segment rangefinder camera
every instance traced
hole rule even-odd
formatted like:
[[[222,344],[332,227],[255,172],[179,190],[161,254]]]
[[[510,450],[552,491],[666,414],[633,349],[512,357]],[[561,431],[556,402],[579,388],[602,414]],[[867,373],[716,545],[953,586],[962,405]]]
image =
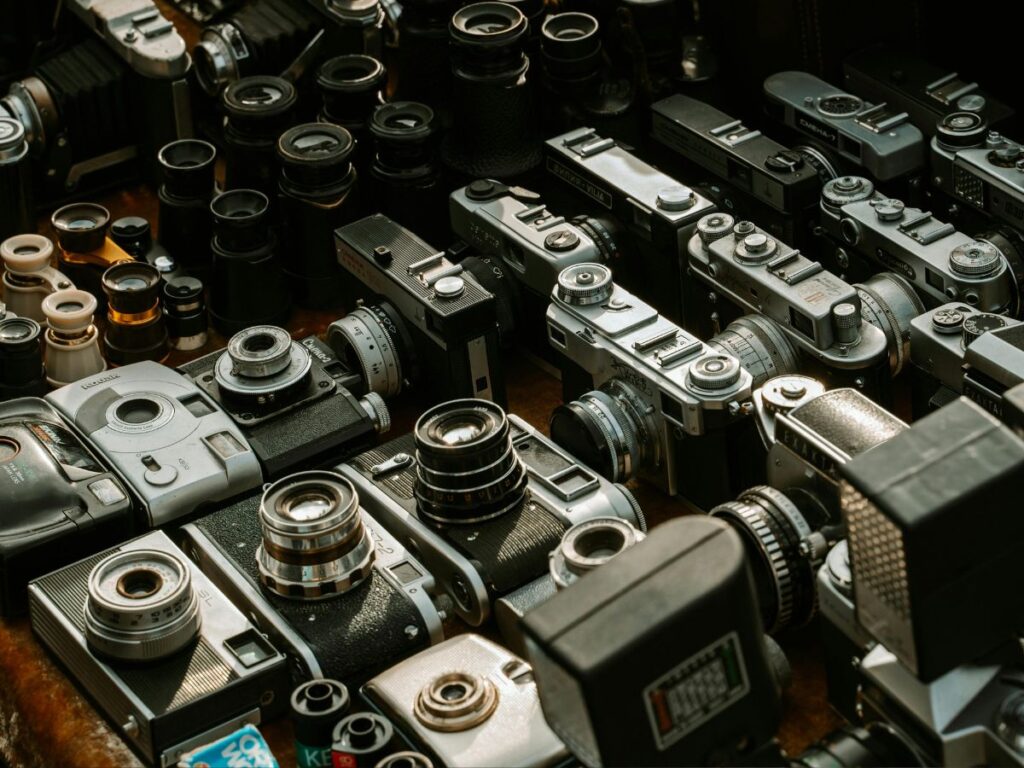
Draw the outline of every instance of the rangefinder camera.
[[[367,300],[328,328],[328,342],[339,358],[362,375],[362,388],[387,398],[413,386],[434,401],[454,397],[477,397],[504,404],[506,395],[500,357],[498,317],[495,296],[481,286],[475,277],[402,226],[380,213],[336,229],[335,238],[339,262],[357,281]]]
[[[241,430],[195,383],[181,374],[156,362],[144,361],[90,376],[51,392],[46,399],[73,425],[122,477],[142,505],[143,527],[158,527],[178,520],[203,507],[260,486],[263,478],[259,460]]]
[[[3,500],[4,512],[0,526],[0,616],[22,613],[27,609],[25,588],[29,580],[105,547],[131,533],[134,526],[131,498],[121,479],[66,423],[50,404],[38,398],[22,398],[0,403],[0,496]]]
[[[559,765],[571,758],[568,749],[549,727],[542,708],[531,665],[492,641],[475,634],[462,634],[416,655],[370,680],[361,690],[363,697],[390,720],[421,751],[435,764],[457,768],[503,768],[511,765],[536,768]]]
[[[321,677],[358,682],[443,638],[440,615],[432,600],[434,581],[422,564],[362,509],[358,495],[350,482],[332,471],[306,471],[288,475],[259,492],[183,527],[186,549],[204,573],[292,658],[295,682]]]
[[[769,76],[764,83],[767,112],[771,117],[808,138],[816,145],[824,148],[827,156],[837,155],[841,160],[863,169],[876,180],[889,180],[908,175],[921,169],[925,161],[925,140],[920,130],[911,123],[907,112],[893,108],[884,102],[873,104],[858,96],[842,92],[826,82],[806,72],[786,71]],[[837,164],[836,171],[843,169]]]
[[[965,111],[982,115],[993,127],[1015,117],[1013,108],[997,99],[980,87],[978,83],[955,72],[933,64],[908,51],[885,45],[879,45],[867,48],[847,57],[843,63],[844,83],[854,92],[877,103],[885,103],[896,109],[906,111],[914,124],[929,138],[935,135],[937,123],[951,112]]]
[[[581,128],[546,141],[545,166],[549,174],[562,182],[563,193],[571,191],[574,203],[584,202],[588,211],[613,217],[619,229],[627,235],[618,275],[625,288],[647,295],[658,310],[677,323],[683,321],[682,274],[686,244],[698,219],[716,209],[710,200],[644,162],[612,139],[603,137],[591,128]]]
[[[979,386],[970,389],[981,396],[983,388],[993,394],[1004,391],[1022,371],[1018,371],[1020,352],[1018,347],[1005,339],[987,340],[989,332],[1020,334],[1021,322],[1009,317],[981,311],[960,302],[950,302],[917,317],[911,323],[911,358],[914,370],[912,408],[916,419],[968,392],[966,382],[968,362],[972,379]],[[996,405],[998,400],[990,396],[991,405]],[[984,344],[973,350],[974,345],[983,340]]]
[[[358,384],[358,377],[336,358],[330,348],[313,335],[295,342],[284,329],[274,326],[254,326],[233,335],[225,349],[214,352],[181,366],[180,371],[185,374],[232,418],[258,457],[267,479],[276,478],[287,472],[323,464],[328,457],[334,461],[364,448],[380,433],[390,429],[390,414],[379,394],[369,392],[357,399],[343,383]]]
[[[1018,314],[1020,310],[1017,274],[1024,271],[1020,255],[1004,240],[995,241],[972,237],[956,230],[953,224],[940,221],[929,212],[905,205],[903,201],[876,193],[872,182],[862,177],[842,176],[826,184],[821,193],[821,221],[823,229],[836,241],[860,254],[868,261],[903,276],[929,305],[933,306],[951,301],[965,302],[983,312]]]
[[[1017,229],[1024,229],[1024,150],[1020,144],[989,128],[984,117],[974,112],[955,112],[945,116],[938,124],[936,133],[931,142],[931,167],[933,184],[951,197]]]
[[[725,428],[738,422],[750,409],[752,377],[735,356],[705,344],[661,315],[655,309],[613,282],[610,268],[597,264],[581,264],[562,270],[547,313],[548,340],[563,357],[563,390],[565,403],[554,411],[550,425],[552,439],[608,480],[619,483],[643,476],[671,495],[682,495],[701,506],[733,483],[723,458],[730,450]]]
[[[453,400],[428,409],[418,420],[413,432],[357,456],[337,469],[355,488],[367,511],[410,551],[415,552],[455,604],[455,611],[468,623],[477,627],[489,617],[492,601],[547,572],[549,555],[571,524],[596,517],[617,517],[643,528],[640,508],[627,488],[603,480],[532,427],[491,402],[480,400]]]
[[[182,754],[228,734],[245,724],[257,725],[284,712],[290,690],[286,659],[163,532],[155,531],[36,579],[28,586],[33,631],[100,708],[116,732],[150,764],[165,768],[176,765]]]
[[[719,206],[762,222],[773,235],[787,242],[801,243],[809,232],[807,216],[815,206],[823,180],[813,157],[798,150],[791,150],[706,103],[677,93],[652,105],[653,137],[679,158],[712,174],[715,186],[721,188]]]

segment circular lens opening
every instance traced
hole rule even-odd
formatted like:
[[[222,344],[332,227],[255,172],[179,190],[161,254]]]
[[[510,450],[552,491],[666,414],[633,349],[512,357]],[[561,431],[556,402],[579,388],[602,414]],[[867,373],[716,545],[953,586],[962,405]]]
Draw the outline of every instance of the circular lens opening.
[[[292,520],[299,522],[305,522],[320,519],[333,510],[336,505],[335,500],[332,495],[323,490],[316,489],[312,490],[302,490],[282,500],[281,509],[282,514]]]
[[[33,255],[39,253],[40,249],[36,246],[31,244],[27,244],[16,247],[13,252],[18,255]]]
[[[164,165],[174,169],[191,169],[207,164],[215,158],[216,150],[212,145],[204,141],[194,140],[182,140],[166,145],[161,149],[159,158]]]
[[[449,446],[460,445],[471,442],[477,439],[485,432],[487,425],[481,421],[467,416],[456,416],[448,420],[442,422],[436,427],[439,441]]]
[[[576,540],[576,549],[582,556],[593,559],[610,558],[622,551],[626,544],[626,539],[622,532],[613,528],[597,528],[582,533]]]
[[[82,216],[66,221],[65,228],[71,231],[85,231],[90,230],[96,227],[98,222],[94,218]]]
[[[163,585],[163,578],[156,572],[148,569],[141,568],[127,571],[117,581],[117,590],[120,595],[130,599],[144,599],[157,593]]]
[[[80,311],[85,308],[82,303],[75,301],[66,301],[58,304],[57,303],[56,310],[63,313],[71,313]]]
[[[248,337],[243,341],[242,346],[246,352],[255,353],[264,352],[271,349],[275,346],[276,342],[275,338],[269,334],[260,333]]]
[[[467,21],[465,27],[467,31],[482,34],[491,34],[509,29],[511,26],[509,19],[504,16],[496,14],[487,13],[472,17]]]
[[[234,190],[220,194],[211,203],[211,209],[215,216],[226,219],[236,219],[251,218],[261,215],[267,210],[269,201],[266,196],[255,190]]]
[[[142,290],[148,287],[147,281],[140,277],[134,276],[128,276],[118,280],[116,286],[119,290],[130,291],[135,291]]]
[[[124,402],[118,406],[115,413],[118,419],[125,423],[132,424],[143,424],[154,420],[160,414],[160,407],[156,402],[148,399],[135,398]]]
[[[466,686],[460,683],[448,683],[443,685],[440,691],[441,698],[448,702],[454,702],[465,698],[468,692]]]
[[[293,147],[300,152],[305,153],[321,152],[329,150],[336,146],[340,143],[336,137],[327,133],[315,133],[311,132],[296,137],[293,141]]]
[[[384,125],[389,128],[396,129],[410,129],[419,127],[424,125],[424,120],[418,115],[410,113],[399,113],[387,117],[384,121]]]
[[[24,320],[18,319],[14,319],[6,322],[0,323],[0,340],[5,342],[14,341],[21,341],[30,337],[33,332],[33,326]]]
[[[274,87],[266,85],[252,85],[238,90],[235,95],[239,103],[248,106],[258,106],[268,104],[272,104],[280,100],[282,96],[281,91]]]
[[[8,462],[17,456],[20,451],[20,447],[18,443],[9,438],[0,438],[0,463]]]

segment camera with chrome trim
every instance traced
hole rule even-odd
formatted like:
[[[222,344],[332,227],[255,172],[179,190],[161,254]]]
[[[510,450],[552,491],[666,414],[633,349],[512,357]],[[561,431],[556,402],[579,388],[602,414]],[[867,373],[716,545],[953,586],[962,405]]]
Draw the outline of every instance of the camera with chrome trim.
[[[33,632],[97,705],[117,733],[150,765],[175,766],[180,755],[248,724],[258,725],[284,712],[290,691],[286,658],[162,531],[154,531],[38,578],[28,586]]]
[[[667,319],[639,298],[613,282],[611,269],[599,264],[580,264],[562,270],[546,316],[548,340],[562,356],[563,404],[554,411],[550,424],[552,439],[608,480],[622,483],[636,477],[645,478],[670,495],[680,495],[704,509],[761,478],[764,469],[754,466],[752,475],[745,474],[751,463],[741,457],[759,445],[755,430],[742,419],[750,411],[753,376],[730,351],[731,338],[724,344],[706,344]],[[783,366],[786,374],[791,357],[761,360],[764,367]]]
[[[754,393],[756,420],[768,451],[766,463],[766,483],[746,490],[736,498],[712,509],[710,514],[727,522],[740,533],[749,556],[765,631],[773,634],[808,623],[817,613],[816,583],[819,569],[831,548],[844,536],[839,505],[839,466],[906,430],[907,425],[855,389],[845,388],[826,391],[819,381],[799,374],[774,377]]]
[[[766,114],[809,142],[834,177],[855,169],[863,170],[875,180],[884,181],[906,180],[922,171],[926,161],[926,141],[921,131],[911,123],[908,113],[885,103],[874,104],[856,95],[845,93],[811,74],[799,71],[784,71],[765,78],[763,86]]]
[[[390,413],[381,397],[372,391],[358,398],[349,389],[358,386],[358,377],[315,335],[294,342],[286,329],[262,324],[233,335],[225,348],[181,365],[179,369],[233,420],[259,458],[266,479],[274,479],[285,473],[337,461],[370,445],[377,434],[389,431]]]
[[[37,205],[43,205],[91,190],[124,182],[142,173],[155,178],[157,149],[170,141],[192,135],[192,120],[188,80],[192,65],[183,39],[153,0],[69,0],[60,5],[69,12],[63,16],[76,22],[65,28],[73,42],[70,46],[58,46],[22,78],[14,81],[0,100],[0,115],[13,118],[23,125],[28,143]]]
[[[593,128],[580,128],[548,140],[545,145],[545,166],[548,174],[562,183],[549,185],[550,203],[567,210],[579,209],[591,216],[614,218],[617,246],[622,249],[616,262],[616,276],[626,289],[642,294],[661,312],[674,322],[682,322],[685,316],[683,293],[686,243],[698,220],[716,208],[710,200],[643,161],[613,139],[600,136]]]
[[[604,480],[523,420],[484,400],[468,399],[442,403],[422,413],[412,432],[350,459],[337,470],[353,483],[367,511],[423,562],[454,602],[454,609],[469,625],[480,626],[491,613],[493,601],[519,588],[548,571],[548,554],[559,544],[566,529],[575,523],[597,517],[618,517],[642,528],[642,517],[635,499],[625,487]]]
[[[1024,440],[967,398],[958,398],[883,444],[841,466],[840,501],[847,531],[856,622],[877,643],[860,660],[858,703],[861,722],[886,726],[901,737],[920,765],[1024,764],[1024,743],[1020,715],[1024,700],[1024,664],[1019,623],[1024,597],[1014,583],[1024,551],[1024,522],[1014,511],[1024,467]]]
[[[584,216],[569,220],[548,210],[538,194],[524,188],[486,179],[480,179],[452,193],[449,199],[452,232],[476,252],[500,259],[503,273],[512,277],[517,287],[510,290],[517,300],[513,306],[517,341],[531,346],[542,356],[550,355],[550,346],[546,344],[543,318],[552,290],[562,269],[576,263],[610,261],[618,252],[611,234],[600,220]]]
[[[507,400],[501,364],[498,299],[470,272],[390,218],[376,214],[336,229],[335,238],[339,263],[355,279],[351,289],[355,295],[345,305],[356,308],[329,326],[327,341],[339,359],[361,375],[361,388],[387,398],[407,389],[419,390],[427,401],[434,402],[455,397],[479,397],[503,404]]]
[[[350,683],[361,680],[442,639],[442,616],[434,602],[434,580],[423,565],[365,511],[351,482],[332,471],[305,471],[288,475],[258,492],[184,526],[184,549],[198,563],[201,570],[292,658],[295,681],[325,677]]]
[[[912,321],[910,342],[912,367],[912,409],[916,419],[944,405],[962,394],[986,403],[986,408],[997,415],[1001,414],[1001,394],[1024,377],[1021,354],[1024,343],[1021,321],[995,313],[981,311],[962,302],[949,302],[919,316]],[[989,339],[990,332],[997,335]]]
[[[790,149],[706,103],[682,94],[676,94],[653,104],[651,108],[653,122],[652,135],[665,149],[663,153],[670,167],[712,174],[701,187],[721,208],[758,221],[776,238],[803,246],[810,239],[812,220],[816,223],[816,206],[822,184],[831,177],[826,173],[820,175],[813,156],[797,149]]]
[[[906,205],[902,200],[887,197],[876,190],[870,179],[856,176],[842,176],[826,184],[821,193],[821,225],[823,233],[837,246],[836,261],[854,276],[872,273],[880,267],[901,275],[909,282],[927,305],[934,306],[951,301],[965,302],[981,311],[1019,316],[1021,312],[1020,286],[1024,283],[1024,251],[1014,238],[992,231],[973,237],[957,230],[953,224],[938,220],[931,212]],[[849,261],[850,253],[860,257],[854,264]]]
[[[695,279],[690,281],[688,304],[695,309],[686,326],[698,332],[718,332],[721,325],[743,311],[764,316],[800,353],[800,366],[806,372],[829,383],[829,387],[854,386],[884,400],[891,396],[892,378],[902,370],[909,356],[909,321],[925,308],[909,283],[898,274],[883,272],[853,286],[749,221],[737,221],[726,213],[716,213],[702,218],[689,242],[689,271]]]
[[[147,360],[94,374],[47,394],[46,399],[120,475],[140,504],[138,526],[143,529],[174,523],[201,509],[257,487],[264,480],[259,460],[242,431],[195,382],[175,370]]]
[[[565,764],[571,757],[569,750],[547,724],[531,667],[526,661],[496,643],[477,634],[461,634],[405,660],[368,681],[360,690],[364,700],[387,717],[432,764],[460,768],[503,768],[511,765],[535,768]]]

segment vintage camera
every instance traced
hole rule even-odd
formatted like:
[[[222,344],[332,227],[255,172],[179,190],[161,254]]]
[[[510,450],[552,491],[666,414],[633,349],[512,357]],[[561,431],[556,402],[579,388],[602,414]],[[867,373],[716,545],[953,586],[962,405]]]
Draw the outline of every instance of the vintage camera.
[[[653,137],[683,161],[713,174],[719,206],[743,216],[759,221],[772,235],[785,241],[802,245],[808,241],[812,211],[818,199],[823,180],[811,155],[787,148],[710,105],[682,94],[677,94],[652,104]]]
[[[0,615],[6,616],[26,610],[25,587],[28,581],[54,568],[88,555],[133,531],[132,503],[123,483],[45,401],[34,398],[22,398],[0,403],[0,493],[4,500],[5,512],[0,537]]]
[[[889,45],[879,45],[867,48],[847,57],[843,62],[844,82],[853,91],[877,103],[885,103],[907,112],[911,120],[929,139],[935,135],[937,123],[951,112],[971,112],[984,116],[990,125],[995,126],[1014,119],[1015,110],[980,88],[979,84],[925,60],[905,49]]]
[[[913,393],[912,406],[915,417],[924,415],[971,390],[980,395],[983,389],[988,391],[989,409],[997,408],[998,402],[996,395],[1015,383],[1014,376],[1024,373],[1019,367],[1017,348],[1007,344],[1005,339],[996,339],[990,344],[987,338],[989,332],[998,331],[1020,335],[1021,322],[1012,318],[981,311],[960,302],[950,302],[919,316],[912,321],[910,343],[913,368],[912,389]],[[972,349],[982,339],[986,344]],[[968,376],[972,377],[972,386],[967,385]]]
[[[846,165],[866,171],[872,178],[882,181],[893,180],[919,172],[925,164],[925,140],[920,130],[911,123],[907,112],[891,108],[885,103],[873,104],[855,95],[844,93],[828,83],[806,72],[786,71],[769,76],[764,82],[766,110],[772,118],[810,140],[830,160],[830,164],[842,174]]]
[[[749,409],[753,379],[736,357],[707,345],[657,313],[651,306],[612,282],[611,270],[597,263],[571,266],[561,272],[547,313],[548,341],[563,355],[562,374],[564,404],[554,411],[550,425],[552,439],[601,475],[616,483],[643,476],[671,495],[680,494],[704,509],[750,484],[736,478],[729,465],[741,464],[738,453],[745,442],[741,431],[727,429],[737,424]],[[756,443],[756,436],[749,433],[750,443]]]
[[[869,263],[868,270],[877,265],[901,275],[913,285],[917,293],[931,306],[952,301],[965,302],[981,311],[1018,315],[1022,312],[1019,286],[1024,280],[1024,255],[1006,238],[972,237],[958,231],[952,224],[939,221],[930,212],[908,206],[903,201],[877,193],[872,182],[863,177],[842,176],[826,184],[821,193],[821,223],[823,231],[841,248],[848,259],[848,248]]]
[[[174,766],[181,754],[234,731],[244,724],[258,724],[285,711],[289,688],[286,658],[173,543],[164,532],[154,531],[34,580],[28,587],[33,631],[93,699],[118,734],[150,764]]]
[[[505,644],[517,654],[526,654],[525,643],[520,622],[525,614],[552,597],[557,592],[570,586],[580,578],[644,539],[646,521],[638,514],[640,529],[635,528],[629,521],[614,517],[594,518],[577,523],[565,531],[559,544],[549,555],[549,572],[497,600],[494,609],[497,626]]]
[[[808,623],[817,613],[816,583],[819,569],[831,548],[843,537],[838,488],[838,467],[905,430],[907,425],[854,389],[837,389],[826,392],[820,383],[806,376],[783,376],[772,379],[755,394],[757,417],[767,447],[766,484],[747,489],[735,499],[711,509],[711,515],[726,521],[741,534],[754,576],[765,631],[773,634]]]
[[[432,601],[434,581],[423,565],[361,508],[359,497],[350,482],[332,471],[306,471],[288,475],[255,494],[184,526],[185,549],[198,563],[204,573],[292,657],[295,680],[324,677],[358,682],[443,638],[440,614]]]
[[[548,553],[558,545],[567,526],[595,517],[619,517],[641,527],[638,505],[629,490],[600,479],[527,423],[485,400],[454,400],[426,410],[412,432],[353,458],[338,470],[354,484],[367,511],[422,561],[455,602],[455,610],[468,623],[477,627],[488,618],[493,600],[516,589],[548,571]]]
[[[856,620],[879,643],[860,661],[860,705],[863,722],[880,722],[902,736],[919,756],[921,764],[1021,764],[1019,716],[1024,667],[1018,628],[1022,597],[1012,578],[1024,550],[1024,523],[1011,511],[1024,467],[1024,441],[973,402],[960,398],[921,420],[886,444],[854,459],[842,468],[841,502],[848,533]],[[943,702],[940,710],[928,702]]]
[[[363,388],[388,398],[411,386],[422,391],[429,401],[457,397],[478,397],[504,404],[506,393],[500,358],[496,298],[481,286],[476,278],[405,228],[379,213],[340,228],[334,233],[339,263],[359,282],[353,289],[369,302],[357,307],[328,328],[328,342],[339,358],[361,373]],[[357,306],[353,299],[346,306]]]
[[[851,285],[747,220],[738,222],[723,212],[701,218],[695,235],[689,239],[689,270],[696,279],[691,284],[692,307],[705,311],[692,317],[688,326],[701,330],[711,321],[712,330],[732,313],[716,298],[723,297],[740,311],[758,313],[773,321],[803,353],[809,372],[835,386],[852,385],[870,392],[877,397],[888,397],[893,375],[899,373],[908,357],[909,321],[923,310],[923,305],[908,282],[895,273],[881,273],[860,284]],[[701,284],[712,289],[712,297],[699,289]]]
[[[194,382],[174,370],[148,360],[90,376],[48,394],[47,399],[120,474],[139,500],[142,528],[156,527],[182,519],[205,505],[213,504],[254,488],[263,481],[258,458],[239,429]]]
[[[335,462],[350,454],[368,447],[378,432],[387,432],[390,427],[390,416],[384,401],[372,391],[357,400],[345,385],[356,379],[323,342],[312,335],[297,343],[284,329],[273,326],[254,326],[232,336],[226,348],[209,354],[181,366],[179,370],[186,375],[235,422],[259,459],[266,478],[276,478],[285,473],[322,464],[330,458]]]
[[[582,197],[588,212],[598,216],[612,214],[628,237],[632,249],[624,251],[617,277],[626,288],[648,297],[657,309],[676,323],[684,320],[683,292],[686,243],[699,218],[715,210],[712,202],[644,162],[610,138],[604,138],[589,128],[581,128],[546,141],[545,165],[547,172],[578,194],[563,207],[578,205]]]
[[[422,652],[370,680],[361,690],[365,699],[392,721],[405,736],[435,764],[459,768],[501,768],[512,765],[535,768],[562,764],[570,758],[569,750],[551,729],[546,721],[530,665],[506,649],[479,635],[463,634]]]
[[[43,299],[55,291],[73,288],[71,280],[50,265],[53,254],[53,244],[48,238],[37,234],[17,234],[0,242],[0,258],[3,264],[3,296],[9,311],[18,316],[32,319],[38,322],[46,322],[41,307]]]
[[[1021,177],[1024,166],[1024,150],[1021,145],[990,129],[984,116],[971,112],[953,112],[942,118],[931,141],[931,164],[932,182],[940,190],[955,199],[1019,230],[1024,228],[1024,181]]]

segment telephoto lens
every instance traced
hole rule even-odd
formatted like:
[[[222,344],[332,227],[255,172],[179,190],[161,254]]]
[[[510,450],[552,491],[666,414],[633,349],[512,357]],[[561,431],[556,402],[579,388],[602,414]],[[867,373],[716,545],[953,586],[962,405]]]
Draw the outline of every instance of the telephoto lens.
[[[499,178],[509,182],[533,169],[540,163],[542,153],[532,91],[527,80],[531,61],[524,52],[528,21],[515,6],[499,2],[481,2],[463,7],[454,14],[450,23],[451,55],[454,79],[451,97],[452,125],[443,143],[442,156],[446,165],[464,179]]]
[[[47,389],[43,364],[43,356],[41,340],[42,329],[39,323],[32,319],[19,317],[8,317],[0,321],[0,401],[18,397],[42,396]]]
[[[390,721],[381,715],[367,712],[349,715],[338,723],[333,734],[332,759],[334,765],[354,766],[356,768],[371,768],[393,751],[394,730]]]
[[[466,399],[443,403],[428,410],[417,421],[414,431],[417,463],[414,493],[420,514],[443,524],[471,524],[497,517],[517,507],[526,495],[528,477],[523,463],[513,447],[509,423],[503,409],[489,401]]]
[[[211,242],[212,260],[209,302],[209,309],[214,327],[224,335],[231,335],[252,325],[284,325],[290,313],[289,296],[275,252],[277,241],[271,227],[268,197],[260,191],[243,189],[225,192],[215,198],[210,206],[214,219],[214,234]]]
[[[268,196],[276,195],[277,179],[276,147],[279,136],[294,123],[297,93],[293,83],[280,77],[270,76],[251,76],[232,83],[222,93],[222,105],[226,115],[224,134],[225,156],[225,186],[226,190],[241,189],[255,189]]]
[[[67,289],[52,293],[43,300],[42,309],[49,327],[45,335],[45,365],[47,381],[52,387],[57,388],[105,370],[107,365],[100,351],[99,333],[92,320],[97,309],[97,300],[91,293],[76,289]]]
[[[338,262],[334,244],[334,229],[355,220],[360,214],[356,193],[357,174],[351,162],[354,146],[353,138],[345,128],[329,123],[308,123],[291,128],[281,135],[277,147],[281,170],[278,205],[282,236],[292,257],[282,265],[296,305],[318,309],[337,307],[342,299],[344,272]]]
[[[5,239],[0,245],[0,254],[5,270],[3,276],[4,299],[8,311],[20,317],[26,317],[42,323],[46,321],[41,306],[44,298],[52,292],[75,287],[67,277],[50,266],[54,247],[49,239],[38,234],[20,234]]]
[[[177,277],[164,283],[162,289],[162,301],[170,347],[179,350],[193,350],[202,348],[207,342],[207,317],[203,283],[199,279],[192,277]]]
[[[158,224],[160,240],[172,258],[190,273],[205,275],[209,268],[209,243],[212,236],[212,223],[208,206],[216,193],[215,170],[217,151],[213,144],[195,139],[184,139],[167,144],[157,153],[162,175],[162,182],[158,190],[159,207]]]
[[[400,42],[397,51],[397,82],[395,92],[397,99],[412,100],[428,104],[439,110],[446,107],[450,92],[452,75],[448,54],[449,42],[448,23],[460,4],[459,0],[404,0],[397,25]]]
[[[93,294],[99,301],[99,309],[105,309],[105,295],[102,288],[101,276],[106,269],[116,263],[135,260],[132,256],[107,236],[110,222],[110,213],[105,207],[92,203],[74,203],[56,210],[51,217],[51,223],[55,231],[59,248],[58,259],[59,268],[76,286]]]
[[[144,262],[115,264],[105,272],[102,279],[104,290],[108,298],[107,323],[103,339],[105,356],[112,365],[119,366],[146,360],[163,361],[169,352],[168,335],[160,301],[162,285],[161,276],[156,267]]]
[[[29,156],[29,147],[24,126],[17,120],[7,117],[0,117],[0,239],[7,238],[18,233],[28,231],[33,228],[33,183],[31,175],[31,162]]]
[[[370,195],[375,210],[379,210],[431,242],[446,241],[450,236],[447,196],[441,188],[441,175],[438,163],[438,128],[434,111],[427,105],[415,102],[394,102],[377,107],[370,121],[369,130],[374,139],[375,153],[370,169]]]
[[[351,702],[347,687],[341,682],[330,679],[314,679],[299,685],[291,695],[291,719],[294,727],[296,760],[299,768],[324,768],[331,765],[331,750],[335,725],[348,714]]]
[[[154,241],[150,224],[147,219],[137,216],[127,216],[113,221],[110,227],[110,236],[112,241],[139,261],[152,265],[165,281],[184,274],[176,261],[162,245]]]
[[[384,94],[389,76],[383,64],[370,55],[342,55],[328,60],[319,69],[316,80],[323,102],[319,117],[320,122],[337,124],[347,129],[355,141],[356,153],[353,160],[361,173],[366,170],[372,157],[372,144],[367,127],[375,109],[385,102]]]

